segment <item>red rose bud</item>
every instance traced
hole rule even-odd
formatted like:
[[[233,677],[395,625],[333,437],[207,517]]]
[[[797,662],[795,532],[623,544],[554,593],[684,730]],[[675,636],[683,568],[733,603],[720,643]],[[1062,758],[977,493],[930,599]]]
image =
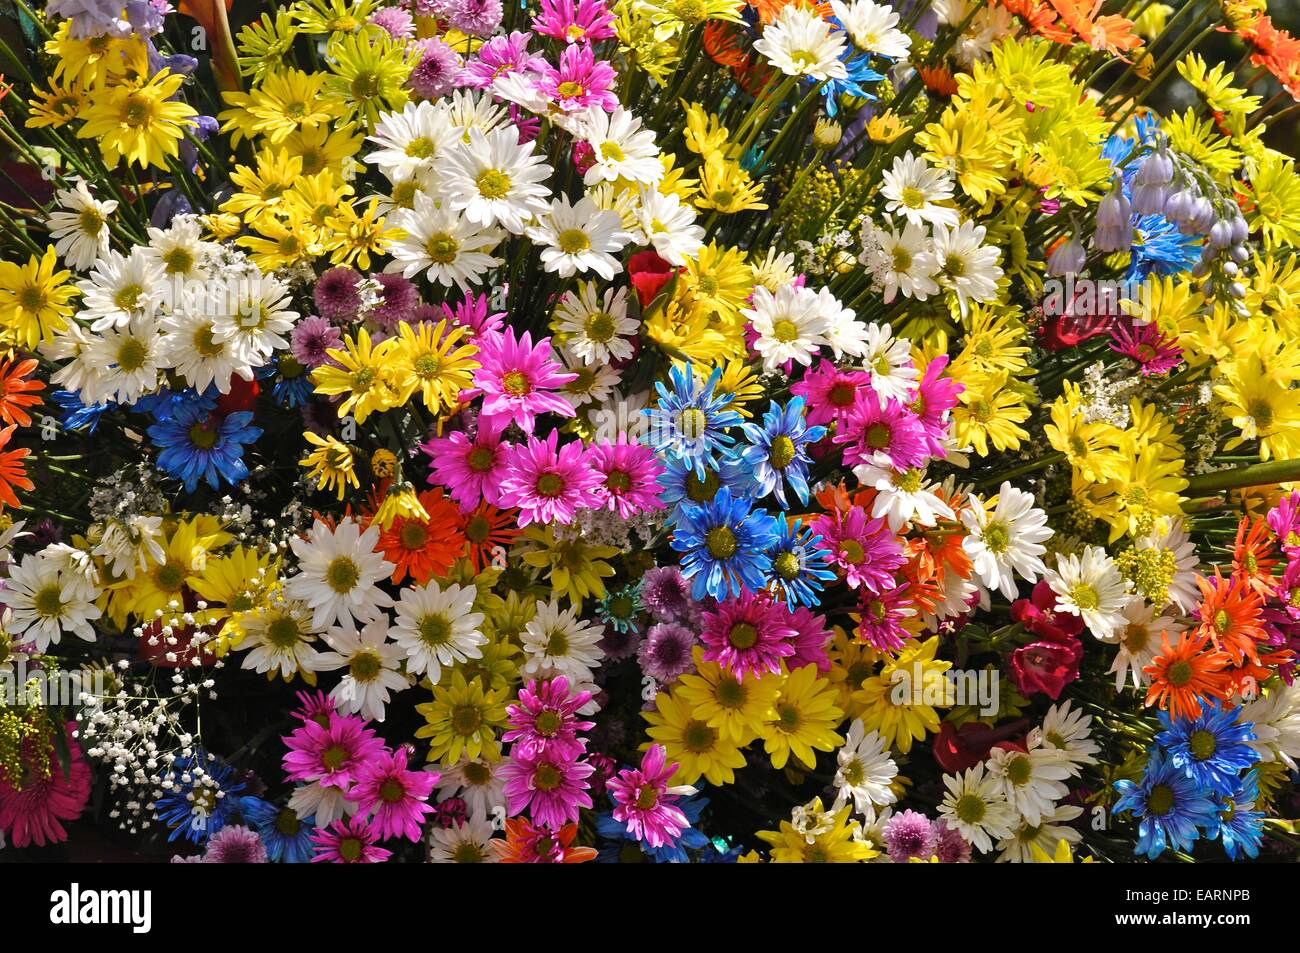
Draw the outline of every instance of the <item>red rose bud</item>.
[[[222,416],[241,411],[253,411],[260,392],[260,385],[256,380],[248,381],[237,375],[232,375],[229,392],[221,396],[218,400],[215,413]]]
[[[643,251],[632,256],[628,263],[629,278],[637,293],[641,305],[644,309],[652,302],[662,288],[678,270],[653,251]]]

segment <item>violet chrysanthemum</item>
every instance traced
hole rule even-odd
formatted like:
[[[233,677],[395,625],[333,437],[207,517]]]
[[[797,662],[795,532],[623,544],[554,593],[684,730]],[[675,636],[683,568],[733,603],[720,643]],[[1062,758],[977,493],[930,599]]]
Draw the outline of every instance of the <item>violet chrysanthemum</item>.
[[[554,356],[549,336],[533,344],[529,331],[517,339],[513,329],[507,328],[504,333],[484,335],[480,342],[481,350],[477,357],[481,365],[474,373],[474,383],[484,397],[481,416],[485,423],[514,421],[525,433],[533,433],[536,415],[548,412],[571,418],[576,412],[571,402],[556,391],[577,378],[577,373],[566,372]]]
[[[935,825],[924,815],[908,809],[891,817],[882,827],[881,831],[890,859],[903,864],[914,858],[927,861],[937,853],[940,837]]]
[[[577,818],[580,809],[592,807],[588,779],[595,769],[588,761],[562,757],[555,754],[531,755],[512,750],[509,757],[500,770],[509,813],[514,816],[527,810],[534,822],[556,829]]]
[[[502,0],[452,0],[448,5],[447,18],[452,28],[470,35],[483,37],[491,35],[501,21],[503,13]]]
[[[653,625],[637,648],[637,657],[642,671],[662,684],[670,683],[693,668],[692,649],[696,641],[695,635],[690,629],[674,622]]]
[[[265,845],[255,830],[239,825],[227,825],[211,836],[203,857],[204,862],[223,864],[259,864],[268,862]]]
[[[536,756],[551,755],[565,759],[577,758],[585,748],[585,743],[577,733],[590,730],[595,722],[581,720],[577,712],[592,699],[590,691],[571,692],[569,681],[563,675],[547,680],[533,680],[518,692],[518,703],[507,706],[509,730],[502,735],[502,740],[514,743],[513,751]]]
[[[372,276],[380,284],[379,303],[368,312],[368,316],[390,335],[395,331],[399,322],[409,321],[419,301],[419,294],[414,284],[408,279],[399,274],[378,273]]]
[[[315,368],[329,360],[328,349],[343,349],[341,331],[329,321],[319,316],[308,316],[297,323],[291,332],[291,351],[294,357],[299,363],[308,368]]]
[[[668,783],[679,765],[667,762],[665,747],[655,744],[646,749],[639,769],[624,769],[606,783],[614,804],[613,819],[625,824],[632,836],[655,849],[675,842],[690,825],[684,813],[676,805],[680,797],[695,792],[690,786],[670,787]]]
[[[643,444],[623,442],[594,444],[590,449],[588,459],[592,467],[602,475],[603,481],[596,491],[602,508],[614,511],[623,519],[628,519],[638,513],[666,508],[659,497],[662,489],[657,480],[663,468],[653,450]]]
[[[715,610],[705,612],[701,640],[704,645],[704,660],[714,661],[740,678],[780,672],[781,661],[794,655],[793,639],[796,634],[788,621],[789,614],[783,607],[779,609],[766,597],[744,592],[739,596],[720,603]]]
[[[943,819],[937,819],[933,823],[937,836],[936,854],[941,863],[966,863],[970,862],[972,848],[970,844],[956,828],[949,827]]]
[[[604,658],[609,661],[619,661],[631,657],[637,650],[641,642],[641,635],[634,629],[621,630],[613,625],[608,625],[598,645]]]
[[[693,603],[688,582],[677,566],[672,565],[650,569],[644,574],[641,592],[642,603],[658,621],[679,621],[693,614]]]
[[[316,282],[313,291],[313,299],[321,316],[334,321],[346,320],[355,317],[361,305],[361,299],[357,286],[361,279],[360,274],[348,266],[336,266],[325,271]]]
[[[382,838],[402,837],[414,842],[420,839],[424,816],[434,810],[427,800],[440,775],[436,772],[408,769],[409,749],[403,745],[391,752],[380,752],[359,770],[348,798],[357,802],[359,814],[373,814],[373,823]]]
[[[415,34],[414,20],[409,12],[399,7],[387,7],[377,11],[369,17],[369,22],[383,30],[392,38],[404,40],[413,38]]]
[[[454,89],[457,85],[461,69],[461,57],[447,44],[435,36],[415,42],[420,58],[407,78],[407,86],[419,97],[430,100],[436,100]]]
[[[500,485],[503,505],[519,508],[518,525],[522,527],[534,522],[570,524],[578,508],[595,508],[600,505],[595,490],[601,481],[601,475],[590,466],[582,442],[574,439],[557,449],[558,433],[553,430],[544,441],[529,436],[526,444],[515,445],[508,454],[505,473]]]

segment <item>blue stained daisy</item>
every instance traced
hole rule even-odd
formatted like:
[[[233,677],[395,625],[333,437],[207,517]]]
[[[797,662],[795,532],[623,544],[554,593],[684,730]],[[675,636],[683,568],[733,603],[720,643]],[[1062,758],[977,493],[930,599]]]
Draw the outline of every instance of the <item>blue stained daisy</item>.
[[[1138,783],[1125,780],[1115,781],[1115,788],[1121,795],[1114,808],[1116,812],[1129,811],[1139,820],[1139,836],[1134,852],[1153,860],[1170,848],[1180,851],[1190,850],[1192,844],[1216,824],[1217,808],[1211,793],[1200,786],[1182,770],[1169,761],[1161,748],[1152,748],[1143,779]]]
[[[1256,738],[1253,724],[1238,722],[1238,709],[1222,708],[1207,702],[1198,718],[1173,720],[1167,711],[1159,713],[1164,730],[1155,740],[1168,752],[1170,762],[1203,788],[1226,797],[1239,788],[1241,771],[1256,763],[1261,755],[1248,743]]]
[[[161,449],[157,466],[168,474],[183,481],[186,491],[191,493],[202,479],[214,490],[224,482],[233,484],[248,477],[249,472],[242,458],[245,445],[256,441],[262,434],[262,429],[252,425],[253,413],[245,411],[234,412],[223,417],[215,416],[201,401],[184,405],[173,410],[170,416],[149,427],[147,432],[154,444]]]
[[[170,831],[167,841],[172,842],[182,837],[196,844],[204,843],[229,822],[239,806],[238,794],[244,790],[245,784],[234,781],[234,769],[223,761],[212,759],[201,748],[191,757],[176,758],[168,775],[171,785],[155,802],[155,815]]]
[[[1265,815],[1253,809],[1258,796],[1258,776],[1255,770],[1246,774],[1232,795],[1219,800],[1216,829],[1207,832],[1207,838],[1219,837],[1229,859],[1235,860],[1243,854],[1252,859],[1258,856],[1262,839],[1262,821]]]
[[[85,405],[81,400],[79,391],[58,390],[51,394],[52,401],[61,409],[61,423],[64,430],[71,432],[85,428],[87,434],[94,434],[98,426],[100,417],[117,406],[114,402],[110,401],[103,404]]]
[[[863,84],[879,82],[884,79],[884,75],[871,68],[870,56],[855,55],[851,46],[839,57],[847,72],[846,77],[832,78],[824,81],[821,89],[827,115],[832,118],[838,113],[840,96],[846,96],[872,100],[876,98]]]
[[[698,850],[710,846],[710,840],[706,835],[695,828],[703,809],[709,802],[708,798],[697,796],[680,798],[676,804],[690,824],[675,841],[656,848],[637,840],[634,834],[628,831],[627,825],[614,819],[612,811],[597,815],[596,828],[598,835],[615,843],[600,850],[597,858],[598,862],[637,862],[647,859],[655,863],[690,863],[689,850]]]
[[[643,411],[650,419],[649,432],[643,440],[661,455],[676,455],[693,467],[699,479],[704,481],[706,470],[716,452],[731,445],[735,440],[724,429],[742,423],[740,413],[726,408],[733,398],[730,394],[715,395],[714,390],[722,374],[721,368],[715,368],[702,386],[697,380],[690,364],[674,364],[670,372],[671,393],[663,382],[655,382],[660,397],[656,406]]]
[[[770,553],[772,561],[774,579],[780,586],[788,605],[792,608],[800,605],[819,606],[824,583],[836,578],[835,572],[829,568],[829,551],[819,545],[823,538],[797,519],[787,521],[785,514],[780,514],[776,521],[777,540]]]
[[[774,493],[783,509],[788,507],[785,490],[788,483],[802,504],[807,504],[809,492],[807,480],[811,460],[806,447],[823,439],[828,430],[823,426],[806,426],[804,397],[793,397],[783,410],[774,400],[763,418],[763,426],[747,422],[741,427],[751,444],[738,454],[751,469],[759,491],[756,496],[761,498]]]
[[[692,595],[698,600],[709,594],[720,601],[745,590],[756,591],[764,587],[771,570],[771,559],[768,552],[777,538],[775,520],[763,510],[752,510],[751,500],[735,497],[723,486],[712,501],[703,505],[683,507],[671,543],[672,547],[682,554],[681,567],[684,576],[692,581]]]
[[[1160,214],[1134,216],[1135,235],[1131,251],[1131,261],[1126,279],[1130,281],[1142,281],[1153,272],[1163,275],[1174,274],[1191,269],[1199,257],[1201,243],[1198,236],[1185,234]]]
[[[240,811],[248,823],[255,829],[265,845],[269,861],[284,863],[309,863],[315,848],[310,836],[316,831],[312,818],[302,819],[289,807],[275,805],[257,797],[243,797],[239,799]]]
[[[703,477],[698,476],[693,465],[675,455],[660,459],[664,468],[657,479],[661,488],[660,499],[670,510],[668,522],[674,522],[682,506],[699,505],[712,501],[721,486],[727,487],[734,497],[751,497],[754,486],[752,475],[743,462],[729,455],[723,455],[720,460],[706,468]]]

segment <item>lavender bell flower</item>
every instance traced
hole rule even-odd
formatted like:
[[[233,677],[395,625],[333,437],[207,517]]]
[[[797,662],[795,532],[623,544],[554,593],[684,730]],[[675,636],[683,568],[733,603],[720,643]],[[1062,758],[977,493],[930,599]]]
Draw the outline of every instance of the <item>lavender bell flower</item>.
[[[1102,200],[1096,214],[1096,228],[1093,241],[1096,248],[1108,252],[1127,251],[1131,247],[1133,232],[1131,202],[1124,196],[1121,185],[1117,184]]]

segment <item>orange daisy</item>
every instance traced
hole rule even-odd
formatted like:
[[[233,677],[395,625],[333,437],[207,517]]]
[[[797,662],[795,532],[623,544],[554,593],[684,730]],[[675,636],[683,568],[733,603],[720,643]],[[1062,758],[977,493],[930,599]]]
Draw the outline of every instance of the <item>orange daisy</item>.
[[[741,46],[739,40],[739,30],[736,25],[723,21],[707,21],[702,36],[704,50],[713,61],[728,68],[743,68],[749,64],[750,56]]]
[[[476,573],[495,563],[501,565],[502,561],[496,558],[499,553],[503,557],[521,533],[516,524],[517,509],[501,510],[483,501],[470,513],[465,515],[463,531],[467,549],[465,554],[470,560]]]
[[[555,832],[543,826],[535,825],[523,818],[510,818],[505,820],[506,838],[493,840],[492,845],[501,863],[584,863],[597,857],[597,852],[593,847],[571,846],[578,833],[577,823],[568,823]]]
[[[1158,704],[1161,710],[1168,710],[1177,718],[1196,718],[1202,713],[1202,698],[1224,699],[1231,694],[1229,677],[1225,671],[1231,660],[1228,654],[1210,646],[1210,636],[1189,629],[1182,633],[1176,646],[1170,644],[1168,633],[1162,632],[1162,652],[1143,670],[1151,679],[1145,705]]]
[[[1257,659],[1257,644],[1265,639],[1262,620],[1263,598],[1242,579],[1236,577],[1225,579],[1216,570],[1215,577],[1198,577],[1196,581],[1202,593],[1202,603],[1199,610],[1200,623],[1198,632],[1212,639],[1216,648],[1227,652],[1236,664],[1241,664],[1244,658]]]
[[[33,393],[45,389],[45,382],[30,379],[30,375],[38,367],[38,362],[32,358],[15,363],[7,359],[0,367],[0,419],[5,423],[26,427],[31,425],[32,419],[25,408],[42,405],[42,399]]]
[[[425,520],[398,515],[387,530],[381,532],[377,546],[383,557],[396,565],[390,581],[398,583],[408,576],[421,586],[433,576],[445,576],[458,558],[464,554],[466,542],[463,533],[465,519],[456,504],[445,498],[441,486],[420,493],[417,498],[429,516]]]
[[[922,66],[918,67],[918,71],[921,76],[927,90],[941,96],[950,97],[956,94],[959,88],[952,71],[945,66],[940,65],[933,67]]]
[[[6,505],[17,508],[21,505],[13,489],[28,491],[34,490],[34,485],[28,477],[23,460],[31,454],[28,448],[20,448],[5,450],[17,426],[12,424],[0,430],[0,505]]]
[[[1233,577],[1243,579],[1255,591],[1266,597],[1274,591],[1278,582],[1271,572],[1277,561],[1274,555],[1274,543],[1271,531],[1264,520],[1241,518],[1233,548]]]
[[[1122,59],[1126,59],[1122,53],[1142,45],[1142,39],[1132,33],[1134,22],[1118,15],[1098,16],[1104,0],[1095,0],[1094,4],[1086,0],[1048,0],[1069,28],[1095,50],[1108,52]]]

